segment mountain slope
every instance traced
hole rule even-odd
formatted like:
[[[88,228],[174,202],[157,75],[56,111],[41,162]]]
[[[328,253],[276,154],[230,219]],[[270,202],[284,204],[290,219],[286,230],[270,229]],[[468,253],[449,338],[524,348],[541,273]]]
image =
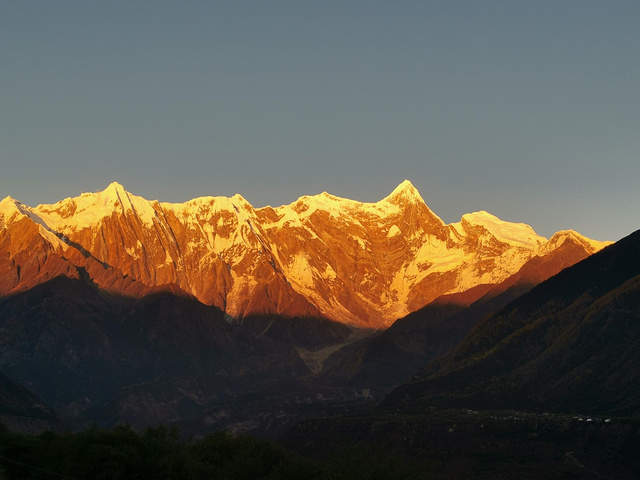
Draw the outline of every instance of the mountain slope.
[[[268,383],[293,382],[310,372],[294,348],[295,338],[278,339],[276,334],[257,337],[242,326],[229,324],[218,307],[207,306],[175,287],[154,292],[142,298],[121,297],[100,289],[84,281],[60,276],[22,293],[0,300],[0,367],[4,373],[28,388],[68,419],[89,422],[110,419],[115,423],[139,417],[153,423],[180,419],[183,414],[201,414],[206,405],[229,398]],[[107,411],[126,389],[143,389],[144,394],[129,396],[120,416]],[[174,397],[167,401],[167,392],[174,392]],[[157,410],[148,410],[151,404],[157,405]]]
[[[383,328],[445,294],[463,292],[482,284],[498,284],[513,275],[530,259],[555,251],[568,237],[577,241],[588,255],[602,248],[606,243],[589,240],[572,231],[560,232],[549,240],[536,234],[528,225],[502,221],[487,212],[468,213],[457,223],[446,225],[426,204],[412,184],[406,181],[378,203],[362,203],[325,194],[302,197],[290,205],[255,209],[242,196],[197,198],[182,204],[161,203],[135,196],[115,182],[99,193],[88,193],[53,204],[28,207],[9,197],[0,202],[0,296],[22,291],[61,274],[74,278],[86,275],[100,287],[121,294],[139,296],[160,285],[175,284],[204,303],[217,306],[233,317],[323,318],[368,328]]]
[[[406,380],[431,360],[447,353],[457,345],[478,321],[525,293],[539,283],[566,268],[584,259],[587,255],[578,238],[568,237],[563,240],[560,246],[546,255],[533,257],[516,273],[499,284],[483,284],[460,293],[445,295],[417,311],[397,321],[385,331],[374,337],[365,339],[338,352],[328,359],[318,380],[335,385],[343,385],[355,388],[365,388],[382,393]]]
[[[0,373],[0,423],[9,429],[13,431],[30,434],[35,434],[50,430],[59,430],[63,426],[52,410],[45,405],[29,391],[20,385]]]
[[[627,414],[637,412],[640,405],[640,245],[640,230],[546,281],[479,324],[453,352],[432,364],[415,380],[396,389],[384,403],[385,408],[420,409],[430,405],[464,406],[470,408],[525,408]]]

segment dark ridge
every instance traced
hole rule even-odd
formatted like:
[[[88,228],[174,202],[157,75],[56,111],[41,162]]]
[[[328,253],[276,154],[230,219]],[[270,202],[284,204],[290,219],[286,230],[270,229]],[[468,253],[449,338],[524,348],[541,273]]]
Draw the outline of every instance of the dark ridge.
[[[347,342],[352,333],[352,329],[348,326],[325,318],[307,317],[293,317],[277,315],[249,315],[241,319],[231,320],[235,324],[240,325],[246,331],[257,337],[265,337],[280,341],[288,342],[298,346],[312,350],[335,344]]]
[[[478,324],[454,351],[430,365],[412,382],[400,386],[383,403],[381,408],[419,411],[432,406],[456,406],[480,409],[504,408],[548,409],[554,411],[604,412],[620,414],[637,414],[640,408],[640,284],[640,230],[544,282]]]
[[[0,373],[0,424],[5,425],[9,429],[13,431],[29,434],[35,434],[50,430],[60,430],[63,428],[62,423],[55,413],[32,393],[21,385]]]
[[[245,325],[230,321],[219,308],[203,304],[174,285],[162,286],[139,298],[125,296],[97,288],[92,282],[60,276],[24,292],[0,299],[0,370],[53,406],[73,429],[96,422],[107,427],[126,421],[140,429],[161,422],[188,427],[188,431],[197,434],[224,428],[262,428],[261,420],[247,420],[272,415],[271,429],[277,430],[300,416],[313,414],[305,405],[315,396],[301,380],[311,373],[295,347],[315,349],[334,343],[344,343],[351,331],[347,327],[323,320],[305,319],[270,318],[250,319]],[[261,400],[248,402],[234,400],[253,396]],[[282,417],[283,408],[291,416],[286,419]],[[264,332],[264,321],[271,326]]]

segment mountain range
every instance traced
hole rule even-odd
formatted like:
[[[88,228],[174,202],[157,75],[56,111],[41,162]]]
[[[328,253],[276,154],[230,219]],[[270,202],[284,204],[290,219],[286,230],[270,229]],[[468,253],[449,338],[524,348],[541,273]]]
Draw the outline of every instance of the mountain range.
[[[292,318],[321,318],[361,328],[382,329],[442,296],[467,291],[481,285],[498,285],[519,271],[529,260],[554,254],[568,240],[580,250],[564,263],[573,263],[601,249],[608,243],[590,240],[573,231],[560,231],[547,240],[526,224],[505,222],[484,211],[463,215],[459,223],[446,224],[430,210],[410,181],[404,181],[387,197],[376,203],[362,203],[325,194],[301,197],[290,206],[254,208],[241,196],[196,198],[180,205],[147,200],[126,191],[119,183],[112,183],[102,192],[88,193],[53,204],[29,207],[7,196],[0,204],[0,296],[12,295],[62,274],[72,278],[86,277],[101,288],[117,294],[141,297],[162,286],[175,285],[203,303],[217,306],[236,320],[258,315]]]
[[[85,194],[53,204],[29,207],[7,196],[0,204],[0,372],[32,391],[21,398],[25,413],[42,400],[72,429],[95,423],[108,426],[127,421],[139,429],[160,422],[180,426],[187,434],[201,434],[222,429],[272,436],[281,434],[302,418],[326,415],[377,402],[398,386],[406,381],[429,365],[440,365],[493,315],[571,266],[590,259],[611,242],[592,241],[569,229],[545,239],[526,224],[505,222],[486,212],[466,213],[459,222],[447,225],[434,214],[408,180],[378,203],[362,203],[326,194],[302,197],[288,206],[254,208],[240,196],[198,198],[182,204],[159,203],[135,196],[115,182],[102,192]]]

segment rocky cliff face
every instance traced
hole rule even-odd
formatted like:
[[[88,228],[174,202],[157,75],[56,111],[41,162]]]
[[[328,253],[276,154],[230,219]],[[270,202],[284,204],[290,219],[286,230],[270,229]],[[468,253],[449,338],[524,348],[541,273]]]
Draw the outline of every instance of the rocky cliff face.
[[[235,318],[253,315],[278,315],[284,317],[321,317],[361,327],[383,328],[445,294],[458,293],[483,284],[499,284],[535,257],[549,255],[569,238],[589,256],[607,243],[589,240],[572,231],[559,232],[549,240],[536,234],[528,225],[505,222],[484,211],[464,215],[460,222],[447,225],[427,207],[417,190],[406,180],[384,199],[376,203],[362,203],[329,195],[304,196],[289,205],[255,209],[242,196],[197,198],[182,204],[161,203],[135,196],[115,182],[99,193],[88,193],[53,204],[28,207],[7,196],[0,204],[0,296],[21,291],[61,274],[73,278],[87,277],[100,287],[137,297],[160,285],[175,284],[207,305],[216,305]]]

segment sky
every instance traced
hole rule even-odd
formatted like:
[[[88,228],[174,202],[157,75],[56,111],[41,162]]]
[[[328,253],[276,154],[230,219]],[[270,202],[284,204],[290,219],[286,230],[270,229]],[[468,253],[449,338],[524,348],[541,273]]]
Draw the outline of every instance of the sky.
[[[431,209],[449,224],[467,213],[484,209],[505,220],[530,224],[541,236],[571,228],[598,240],[616,240],[640,228],[640,2],[574,0],[435,1],[321,0],[268,1],[0,0],[0,199],[9,195],[31,206],[106,188],[113,180],[145,199],[178,202],[205,195],[242,195],[255,206],[290,204],[302,195],[323,192],[372,203],[384,197],[406,178],[416,186]]]

